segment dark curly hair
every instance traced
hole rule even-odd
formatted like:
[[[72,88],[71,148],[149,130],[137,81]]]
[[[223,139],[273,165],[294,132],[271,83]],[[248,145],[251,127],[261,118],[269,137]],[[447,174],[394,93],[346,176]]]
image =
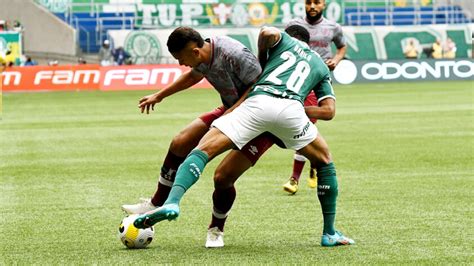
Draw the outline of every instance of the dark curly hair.
[[[310,37],[310,35],[307,29],[302,26],[298,25],[291,25],[285,29],[285,32],[290,35],[290,36],[295,38],[306,43],[309,43]]]
[[[190,42],[196,42],[197,47],[201,48],[204,44],[204,41],[200,34],[195,30],[189,27],[178,27],[171,33],[168,39],[167,43],[168,49],[170,53],[175,53],[179,52],[185,48]]]

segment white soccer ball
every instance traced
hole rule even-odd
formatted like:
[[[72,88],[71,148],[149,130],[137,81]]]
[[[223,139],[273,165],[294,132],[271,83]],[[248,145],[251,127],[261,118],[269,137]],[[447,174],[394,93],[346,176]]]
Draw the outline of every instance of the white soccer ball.
[[[118,230],[119,233],[118,236],[122,243],[128,248],[133,249],[140,248],[144,248],[151,243],[154,237],[154,228],[150,227],[145,229],[140,229],[136,228],[133,224],[134,220],[140,215],[131,215],[124,218],[121,223]]]

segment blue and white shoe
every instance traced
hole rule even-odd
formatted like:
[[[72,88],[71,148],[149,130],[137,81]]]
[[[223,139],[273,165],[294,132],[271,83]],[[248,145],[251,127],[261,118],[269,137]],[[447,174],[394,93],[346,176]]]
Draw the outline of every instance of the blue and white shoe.
[[[355,241],[343,235],[341,232],[337,231],[336,231],[334,235],[324,234],[322,236],[321,241],[321,245],[324,246],[329,247],[341,245],[351,245],[355,244]]]
[[[145,214],[141,215],[135,219],[134,224],[135,228],[147,228],[152,226],[161,221],[166,220],[170,220],[168,221],[174,220],[178,217],[180,212],[178,204],[165,204],[163,206],[145,213]]]

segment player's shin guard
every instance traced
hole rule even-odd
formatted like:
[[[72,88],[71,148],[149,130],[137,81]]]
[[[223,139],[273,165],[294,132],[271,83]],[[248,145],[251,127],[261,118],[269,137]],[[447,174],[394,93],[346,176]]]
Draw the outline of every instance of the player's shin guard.
[[[210,223],[209,228],[218,227],[223,233],[226,219],[229,213],[234,201],[236,197],[236,191],[234,186],[224,189],[220,189],[216,188],[213,194],[213,211],[211,225]]]
[[[185,158],[176,155],[170,151],[168,151],[161,169],[158,185],[154,195],[151,199],[151,203],[155,206],[162,206],[166,200],[169,194],[175,179],[176,172],[179,166],[185,159]]]
[[[200,150],[196,149],[191,152],[178,169],[174,183],[167,200],[166,200],[165,204],[179,204],[180,201],[184,194],[199,178],[208,161],[208,156]]]
[[[318,198],[320,202],[322,210],[324,222],[324,227],[323,232],[332,235],[335,233],[336,202],[338,193],[338,186],[335,166],[333,162],[329,163],[329,164],[317,167],[318,186],[317,187]]]

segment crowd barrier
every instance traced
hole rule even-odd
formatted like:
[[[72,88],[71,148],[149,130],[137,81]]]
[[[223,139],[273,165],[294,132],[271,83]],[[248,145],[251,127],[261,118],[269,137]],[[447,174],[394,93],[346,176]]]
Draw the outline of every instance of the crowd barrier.
[[[3,92],[27,91],[100,90],[104,91],[125,90],[155,90],[162,89],[176,80],[184,73],[190,70],[189,68],[173,64],[164,64],[162,65],[146,65],[124,66],[102,67],[98,65],[58,66],[39,66],[10,68],[1,74],[3,78]],[[371,61],[353,61],[345,60],[341,61],[333,73],[333,80],[339,84],[349,84],[357,82],[376,82],[446,80],[474,80],[474,60],[470,59],[444,60],[430,60],[393,60]],[[193,88],[209,88],[213,86],[204,78],[200,83],[196,84]]]
[[[163,88],[174,81],[185,72],[189,71],[189,68],[171,64],[169,65],[148,65],[124,66],[102,67],[98,65],[56,66],[43,66],[17,67],[11,68],[2,73],[3,79],[3,92],[24,91],[50,91],[85,90],[101,90],[105,91],[122,90],[155,90]],[[193,88],[210,88],[212,87],[207,80],[203,79],[200,83],[196,84]]]

